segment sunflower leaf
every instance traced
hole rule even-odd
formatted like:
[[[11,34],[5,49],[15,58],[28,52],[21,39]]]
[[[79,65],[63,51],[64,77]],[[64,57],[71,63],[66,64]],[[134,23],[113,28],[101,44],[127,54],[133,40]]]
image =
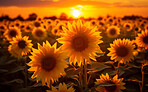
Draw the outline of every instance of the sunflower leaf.
[[[110,68],[110,66],[108,66],[102,63],[96,62],[94,62],[89,65],[91,66],[88,66],[88,70],[94,70],[99,71],[103,70],[107,68]]]
[[[71,69],[67,69],[66,72],[66,73],[68,77],[79,74],[79,73],[81,70],[81,68],[73,69],[75,68],[69,68]]]
[[[115,86],[116,84],[104,83],[99,83],[101,84],[96,84],[97,88],[99,86]]]
[[[4,82],[1,84],[10,84],[16,82],[14,83],[22,84],[23,82],[23,80],[21,79],[15,79],[13,80]]]
[[[17,73],[15,72],[21,71],[25,69],[25,66],[19,66],[14,69],[8,72],[10,73],[7,74]]]

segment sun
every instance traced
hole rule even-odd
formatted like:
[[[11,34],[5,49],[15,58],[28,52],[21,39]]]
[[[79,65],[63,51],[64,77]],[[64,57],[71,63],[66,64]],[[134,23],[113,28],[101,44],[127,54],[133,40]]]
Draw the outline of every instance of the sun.
[[[73,10],[72,14],[73,14],[74,17],[79,17],[80,15],[80,11],[78,10]]]

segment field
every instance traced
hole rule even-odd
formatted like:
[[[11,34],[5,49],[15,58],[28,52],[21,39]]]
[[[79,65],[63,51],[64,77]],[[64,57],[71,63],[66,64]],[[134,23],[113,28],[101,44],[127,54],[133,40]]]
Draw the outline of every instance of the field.
[[[115,17],[109,16],[96,19],[72,19],[68,20],[54,19],[56,20],[48,19],[44,19],[38,18],[35,20],[27,20],[23,21],[19,20],[4,20],[0,22],[0,92],[148,92],[148,78],[146,77],[148,74],[148,20],[145,18],[126,19]]]

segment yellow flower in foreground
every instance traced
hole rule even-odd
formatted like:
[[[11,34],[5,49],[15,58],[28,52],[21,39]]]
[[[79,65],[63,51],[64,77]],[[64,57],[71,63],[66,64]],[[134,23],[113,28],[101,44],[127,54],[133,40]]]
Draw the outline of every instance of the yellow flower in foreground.
[[[59,89],[56,89],[56,88],[52,86],[52,91],[48,90],[46,91],[49,92],[74,92],[74,88],[73,87],[67,88],[66,84],[64,82],[62,86],[62,83],[59,84]]]
[[[107,56],[111,56],[111,60],[114,60],[115,58],[115,62],[118,61],[122,63],[124,63],[128,62],[132,59],[133,59],[134,45],[132,45],[132,42],[130,40],[126,39],[120,40],[122,39],[118,39],[112,42],[114,43],[109,45],[112,47],[107,49],[110,51],[107,55]]]
[[[120,33],[120,29],[116,26],[110,26],[108,27],[106,33],[107,31],[107,36],[113,38],[117,37]]]
[[[136,37],[136,42],[139,47],[145,47],[143,48],[148,49],[148,30],[145,30],[144,32],[143,30],[141,34],[138,34],[138,37]]]
[[[42,47],[39,43],[38,45],[38,49],[33,49],[32,56],[30,56],[31,61],[27,64],[32,67],[28,70],[31,71],[35,71],[31,78],[35,78],[36,76],[37,80],[37,83],[40,79],[41,80],[43,85],[45,85],[46,82],[48,86],[49,85],[51,80],[53,82],[58,80],[58,76],[59,78],[61,73],[65,73],[63,69],[67,67],[67,62],[65,60],[65,54],[63,54],[63,52],[59,49],[60,48],[56,49],[57,47],[57,43],[55,43],[52,47],[48,41],[47,40],[45,44],[43,41],[43,45]]]
[[[94,60],[97,60],[95,59],[96,53],[100,53],[102,52],[99,46],[97,45],[101,43],[102,43],[100,34],[100,33],[95,31],[97,30],[96,28],[92,29],[90,29],[90,25],[86,24],[82,25],[82,22],[80,21],[76,22],[78,23],[73,22],[73,24],[68,23],[68,31],[67,29],[63,27],[63,29],[64,33],[63,33],[61,38],[60,38],[56,40],[60,41],[58,42],[64,44],[60,47],[67,53],[68,53],[70,63],[74,62],[74,63],[78,62],[79,66],[84,60],[84,59],[88,61],[90,61],[90,58]]]
[[[122,85],[124,85],[126,84],[122,82],[123,80],[123,78],[118,79],[118,75],[116,75],[112,78],[109,77],[108,73],[105,74],[107,75],[103,75],[103,73],[100,77],[100,79],[96,79],[97,83],[96,81],[95,84],[101,84],[102,83],[113,84],[109,86],[100,86],[96,88],[97,91],[102,92],[123,92],[121,90],[127,89]]]
[[[27,55],[27,54],[32,48],[33,44],[30,42],[32,41],[27,39],[30,37],[24,36],[25,37],[17,36],[15,37],[17,38],[13,38],[13,40],[9,43],[13,44],[8,47],[8,51],[12,54],[12,56],[19,58],[23,56],[23,55]]]

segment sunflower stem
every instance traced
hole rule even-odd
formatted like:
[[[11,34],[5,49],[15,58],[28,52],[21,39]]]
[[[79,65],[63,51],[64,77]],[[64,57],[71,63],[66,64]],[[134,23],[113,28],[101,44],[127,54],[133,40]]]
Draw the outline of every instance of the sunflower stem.
[[[26,62],[27,64],[27,59],[25,55],[25,61],[24,59],[25,63],[25,87],[27,87],[27,75],[28,77],[27,72],[27,67]]]
[[[116,69],[116,73],[119,77],[119,71],[120,63],[119,61]]]
[[[144,92],[144,84],[145,86],[144,81],[144,76],[143,65],[142,66],[141,70],[142,74],[142,81],[141,92]]]
[[[84,63],[84,85],[85,89],[83,90],[86,92],[87,90],[87,65],[85,61],[85,59],[83,65]]]

